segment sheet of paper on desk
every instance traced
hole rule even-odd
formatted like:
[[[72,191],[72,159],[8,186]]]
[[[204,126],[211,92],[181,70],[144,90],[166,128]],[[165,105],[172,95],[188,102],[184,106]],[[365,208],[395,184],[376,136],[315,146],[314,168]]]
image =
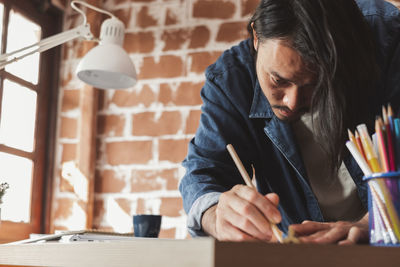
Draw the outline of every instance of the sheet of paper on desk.
[[[102,234],[96,234],[87,233],[83,234],[75,234],[69,237],[70,236],[65,236],[65,240],[67,237],[69,241],[84,241],[88,242],[105,241],[117,241],[115,240],[122,241],[127,241],[132,240],[135,238],[132,236],[110,235]]]
[[[26,244],[30,243],[47,242],[52,242],[56,241],[59,242],[82,241],[91,241],[122,240],[126,240],[133,239],[133,233],[123,233],[107,232],[96,230],[77,230],[75,231],[63,231],[58,233],[52,234],[40,234],[28,239],[7,243],[9,245]]]

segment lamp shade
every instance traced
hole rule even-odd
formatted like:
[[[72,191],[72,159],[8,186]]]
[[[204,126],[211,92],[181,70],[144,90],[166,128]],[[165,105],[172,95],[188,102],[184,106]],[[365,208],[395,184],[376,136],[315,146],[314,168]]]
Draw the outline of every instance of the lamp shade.
[[[76,72],[79,79],[88,84],[101,89],[122,89],[131,87],[137,82],[136,72],[133,64],[127,53],[122,48],[120,45],[110,43],[106,43],[95,47],[88,52],[79,63]]]
[[[79,64],[76,71],[78,78],[84,82],[97,88],[106,89],[124,89],[133,86],[137,80],[136,72],[133,64],[127,53],[123,50],[122,46],[124,38],[124,24],[115,17],[113,17],[104,21],[101,26],[100,39],[100,44],[89,51],[83,58]]]

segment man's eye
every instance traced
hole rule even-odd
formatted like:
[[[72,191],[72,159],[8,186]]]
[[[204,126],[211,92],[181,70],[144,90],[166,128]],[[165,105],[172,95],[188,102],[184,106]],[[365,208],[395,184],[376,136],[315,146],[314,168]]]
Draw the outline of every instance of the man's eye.
[[[277,79],[276,77],[271,76],[271,78],[272,82],[276,85],[280,85],[284,83],[285,82],[281,79]]]

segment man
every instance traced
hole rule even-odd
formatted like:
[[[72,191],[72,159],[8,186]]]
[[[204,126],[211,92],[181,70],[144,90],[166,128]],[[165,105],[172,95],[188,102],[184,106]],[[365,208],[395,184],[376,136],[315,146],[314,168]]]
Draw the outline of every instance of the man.
[[[392,4],[379,0],[262,0],[250,21],[248,27],[251,38],[225,52],[206,72],[206,81],[201,94],[203,101],[201,121],[195,138],[190,142],[188,155],[183,164],[187,171],[180,184],[185,210],[188,214],[188,227],[192,236],[211,235],[220,240],[274,240],[269,222],[276,223],[284,232],[290,224],[303,242],[330,243],[345,243],[366,242],[368,237],[367,189],[362,180],[362,172],[345,148],[347,129],[354,129],[359,123],[366,123],[372,128],[372,122],[383,104],[390,102],[397,111],[400,100],[400,26],[399,12]],[[245,185],[226,149],[227,144],[233,144],[251,178],[254,165],[258,192]]]

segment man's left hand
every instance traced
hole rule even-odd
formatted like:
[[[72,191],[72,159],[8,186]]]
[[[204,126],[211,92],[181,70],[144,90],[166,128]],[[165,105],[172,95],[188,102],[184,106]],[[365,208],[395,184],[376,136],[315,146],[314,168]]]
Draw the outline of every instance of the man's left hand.
[[[290,226],[294,231],[296,235],[302,243],[318,243],[322,244],[337,243],[340,245],[346,245],[360,243],[367,243],[369,238],[368,213],[364,218],[357,222],[347,222],[343,221],[323,223],[319,222],[305,221],[301,224],[295,224]]]

